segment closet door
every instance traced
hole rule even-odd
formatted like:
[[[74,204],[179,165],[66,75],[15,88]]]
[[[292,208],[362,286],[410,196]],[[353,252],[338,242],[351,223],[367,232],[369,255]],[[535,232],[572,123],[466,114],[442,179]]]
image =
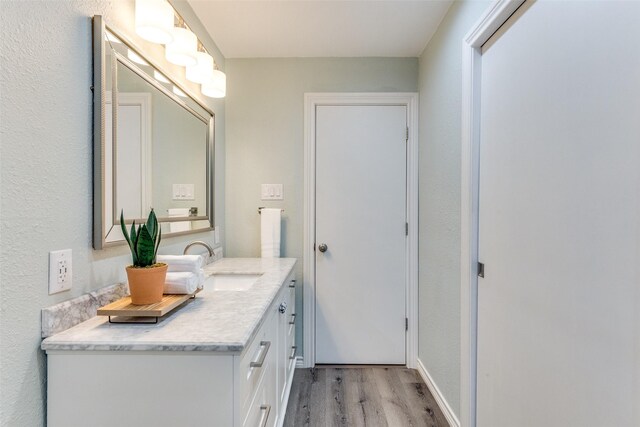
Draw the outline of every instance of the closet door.
[[[484,46],[482,55],[479,244],[479,260],[486,266],[478,284],[477,426],[481,427],[598,426],[640,426],[640,48],[640,2],[537,2],[526,2]]]

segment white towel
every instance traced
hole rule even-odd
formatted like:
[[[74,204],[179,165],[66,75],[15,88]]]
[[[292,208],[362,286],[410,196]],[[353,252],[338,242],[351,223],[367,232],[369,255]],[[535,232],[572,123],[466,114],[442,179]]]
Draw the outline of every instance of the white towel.
[[[200,276],[198,273],[186,272],[168,272],[166,276],[164,288],[164,294],[190,294],[196,291],[199,284]]]
[[[261,211],[261,256],[264,258],[276,258],[280,257],[281,209],[263,208]]]
[[[203,284],[206,279],[203,268],[201,269],[198,274],[198,283],[197,288],[199,289],[203,289]]]
[[[203,268],[205,259],[203,255],[157,255],[157,263],[166,263],[168,266],[167,272],[190,272],[196,274]]]

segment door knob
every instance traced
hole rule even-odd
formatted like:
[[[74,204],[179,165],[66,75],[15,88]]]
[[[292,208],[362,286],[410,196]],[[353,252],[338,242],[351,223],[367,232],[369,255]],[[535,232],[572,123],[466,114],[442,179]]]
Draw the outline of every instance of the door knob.
[[[319,251],[324,253],[325,252],[326,252],[328,248],[326,244],[322,243],[323,244],[319,244],[318,249]]]

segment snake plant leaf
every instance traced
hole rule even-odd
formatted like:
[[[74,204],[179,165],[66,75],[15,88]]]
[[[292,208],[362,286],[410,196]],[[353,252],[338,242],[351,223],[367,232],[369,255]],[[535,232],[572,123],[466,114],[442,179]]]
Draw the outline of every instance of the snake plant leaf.
[[[147,228],[151,237],[155,240],[157,236],[158,230],[158,225],[157,218],[153,209],[151,209],[146,225]]]
[[[134,220],[131,227],[131,238],[133,245],[132,255],[134,266],[138,266],[139,263],[138,258],[138,254],[137,249],[140,230],[140,229],[139,225],[136,232],[136,225],[135,220]]]
[[[158,234],[156,243],[155,247],[153,263],[155,264],[156,262],[157,253],[161,239],[161,230],[159,226],[158,229]]]
[[[139,229],[139,235],[137,247],[138,262],[140,267],[145,267],[153,264],[153,261],[155,257],[155,243],[147,227],[143,224]]]
[[[137,235],[135,228],[135,220],[134,220],[131,226],[130,238],[132,243],[132,249],[134,249],[136,245]]]
[[[127,231],[124,219],[123,210],[121,210],[120,223],[123,235],[130,249],[133,249],[131,239],[130,239],[128,231]]]
[[[136,236],[135,231],[135,220],[132,226],[130,235],[127,231],[126,226],[124,218],[123,210],[121,210],[120,224],[123,235],[125,238],[132,254],[133,265],[137,265],[137,256],[135,248],[135,240]]]

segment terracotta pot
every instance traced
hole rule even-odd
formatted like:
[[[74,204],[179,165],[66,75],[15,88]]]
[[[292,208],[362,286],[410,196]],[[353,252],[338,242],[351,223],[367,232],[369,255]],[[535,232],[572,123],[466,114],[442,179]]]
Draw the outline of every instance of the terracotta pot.
[[[157,266],[146,268],[138,268],[130,266],[126,268],[132,304],[139,305],[153,304],[161,301],[163,297],[163,292],[168,265],[166,264],[158,264]]]

